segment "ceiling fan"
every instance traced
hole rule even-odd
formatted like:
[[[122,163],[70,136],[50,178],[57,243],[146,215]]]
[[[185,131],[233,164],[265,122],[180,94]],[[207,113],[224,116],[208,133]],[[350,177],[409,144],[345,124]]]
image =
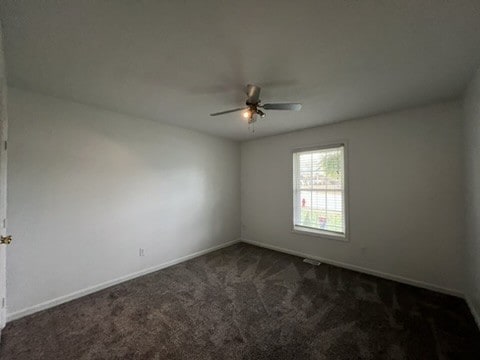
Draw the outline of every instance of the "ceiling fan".
[[[214,113],[210,114],[212,116],[216,116],[240,111],[244,111],[243,116],[248,120],[248,124],[254,123],[257,119],[257,115],[262,118],[267,115],[260,109],[269,110],[285,110],[298,111],[302,109],[302,104],[298,103],[271,103],[261,104],[260,95],[261,88],[258,85],[248,84],[246,87],[247,98],[245,107],[238,108]]]

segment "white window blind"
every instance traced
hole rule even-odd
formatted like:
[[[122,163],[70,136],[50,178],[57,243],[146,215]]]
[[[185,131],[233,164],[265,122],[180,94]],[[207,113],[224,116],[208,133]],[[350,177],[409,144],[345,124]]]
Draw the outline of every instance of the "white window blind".
[[[294,229],[319,233],[331,233],[335,235],[345,235],[345,184],[344,151],[344,145],[337,145],[330,147],[294,152],[293,156],[294,182]]]

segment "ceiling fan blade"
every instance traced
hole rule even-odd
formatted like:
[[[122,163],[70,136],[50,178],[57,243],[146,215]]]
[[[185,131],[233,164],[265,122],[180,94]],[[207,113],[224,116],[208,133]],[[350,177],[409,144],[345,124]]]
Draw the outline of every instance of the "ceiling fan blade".
[[[246,92],[248,97],[247,100],[247,104],[256,104],[259,102],[259,98],[261,89],[260,87],[252,84],[248,84],[246,88]]]
[[[272,103],[268,104],[265,104],[261,107],[267,110],[288,110],[297,111],[301,110],[302,106],[302,104],[298,103]]]
[[[247,107],[241,107],[243,108],[238,108],[230,110],[228,110],[220,112],[210,114],[210,116],[216,116],[230,113],[245,110],[249,108]]]

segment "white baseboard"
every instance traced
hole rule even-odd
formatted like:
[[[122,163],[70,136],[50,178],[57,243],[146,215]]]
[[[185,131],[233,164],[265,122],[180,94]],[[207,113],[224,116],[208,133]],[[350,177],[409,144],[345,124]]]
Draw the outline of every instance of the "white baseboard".
[[[480,329],[480,313],[476,307],[475,307],[474,303],[471,298],[467,295],[465,298],[467,304],[474,318],[478,328]]]
[[[328,259],[313,255],[260,242],[246,239],[237,239],[213,247],[190,254],[155,266],[102,283],[62,296],[52,299],[36,305],[7,314],[7,323],[20,318],[61,304],[95,292],[149,273],[157,271],[214,251],[230,246],[241,241],[253,245],[305,258],[311,258],[328,264],[372,275],[406,284],[439,292],[463,298],[464,294],[457,290],[442,287],[424,282],[403,277],[337,261]],[[474,317],[477,324],[480,329],[480,319],[479,314],[468,297],[466,297],[466,301]]]
[[[347,269],[359,272],[402,283],[450,295],[462,298],[464,298],[463,292],[453,289],[446,288],[421,281],[415,280],[392,274],[383,272],[346,263],[328,259],[313,255],[281,247],[243,238],[241,241],[246,243],[265,248],[301,257],[314,259],[324,263]]]
[[[89,287],[37,304],[33,306],[16,311],[12,313],[8,313],[8,307],[7,310],[7,322],[12,321],[39,311],[47,309],[61,304],[101,290],[146,274],[154,272],[200,256],[232,245],[241,241],[240,239],[235,239],[235,240],[223,243],[219,245],[193,253],[146,269],[111,280]]]

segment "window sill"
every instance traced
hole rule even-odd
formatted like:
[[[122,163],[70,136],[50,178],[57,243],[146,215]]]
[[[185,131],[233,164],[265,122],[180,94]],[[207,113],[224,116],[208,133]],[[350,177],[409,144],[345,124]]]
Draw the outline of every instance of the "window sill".
[[[344,242],[348,242],[349,241],[346,235],[347,234],[338,234],[331,232],[314,229],[297,226],[293,226],[292,233],[296,233],[297,234],[310,236],[330,239]]]

